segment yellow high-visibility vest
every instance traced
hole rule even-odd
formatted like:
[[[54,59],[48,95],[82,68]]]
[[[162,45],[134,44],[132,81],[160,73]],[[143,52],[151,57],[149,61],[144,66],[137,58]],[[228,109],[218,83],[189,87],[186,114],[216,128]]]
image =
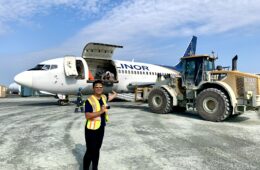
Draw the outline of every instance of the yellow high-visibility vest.
[[[97,130],[101,125],[101,116],[98,116],[98,117],[91,119],[87,119],[86,125],[88,129],[95,130]],[[97,98],[93,95],[91,96],[87,99],[92,107],[93,111],[93,112],[97,112],[101,110],[101,107],[99,101],[98,102]],[[105,95],[101,95],[101,99],[102,99],[104,105],[106,105],[107,97]],[[105,119],[107,123],[108,119],[107,109],[105,113]]]

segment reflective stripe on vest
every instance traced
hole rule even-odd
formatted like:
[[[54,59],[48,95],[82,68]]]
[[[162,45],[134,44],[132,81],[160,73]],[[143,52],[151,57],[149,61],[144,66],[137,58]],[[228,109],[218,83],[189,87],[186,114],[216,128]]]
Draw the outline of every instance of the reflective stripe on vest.
[[[87,128],[93,130],[97,130],[101,125],[101,116],[98,116],[98,117],[90,119],[87,119],[87,123],[86,124]],[[88,100],[91,106],[92,106],[93,112],[97,112],[101,110],[101,107],[99,102],[94,95],[93,95],[89,97]],[[105,106],[106,104],[106,97],[105,95],[101,95],[101,98],[104,104]],[[107,112],[106,114],[105,112],[105,118],[107,122],[108,119]]]

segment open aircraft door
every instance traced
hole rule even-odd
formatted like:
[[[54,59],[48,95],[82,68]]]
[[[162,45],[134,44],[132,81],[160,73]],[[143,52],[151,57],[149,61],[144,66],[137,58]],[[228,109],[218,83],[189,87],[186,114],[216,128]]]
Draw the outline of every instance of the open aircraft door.
[[[65,56],[64,59],[64,65],[65,75],[70,77],[74,77],[79,75],[78,74],[76,67],[76,57],[72,56]]]
[[[84,48],[83,50],[82,57],[85,58],[99,59],[108,60],[112,60],[112,58],[115,48],[123,48],[123,46],[113,45],[109,44],[97,43],[88,43]]]
[[[88,43],[84,48],[82,53],[82,57],[86,62],[88,66],[89,70],[89,75],[93,75],[93,79],[92,80],[88,79],[87,82],[92,82],[95,80],[101,80],[106,84],[112,86],[113,86],[114,83],[118,83],[118,74],[116,66],[113,60],[112,61],[112,57],[116,48],[123,48],[123,46],[107,44],[99,43],[95,43],[91,42],[93,43]]]

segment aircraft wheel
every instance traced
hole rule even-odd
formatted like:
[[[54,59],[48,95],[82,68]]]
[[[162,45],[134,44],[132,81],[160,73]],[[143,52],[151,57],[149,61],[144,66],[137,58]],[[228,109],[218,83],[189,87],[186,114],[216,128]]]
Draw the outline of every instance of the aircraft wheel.
[[[69,104],[69,101],[65,100],[58,100],[58,104],[61,106],[64,106]]]
[[[225,120],[230,115],[232,111],[232,106],[231,108],[230,102],[227,96],[220,90],[213,88],[209,88],[204,90],[197,96],[196,103],[196,109],[200,116],[206,120],[217,122]]]
[[[168,113],[172,111],[172,100],[169,94],[164,89],[160,88],[154,88],[150,93],[148,97],[148,104],[151,111],[157,113],[164,114]]]

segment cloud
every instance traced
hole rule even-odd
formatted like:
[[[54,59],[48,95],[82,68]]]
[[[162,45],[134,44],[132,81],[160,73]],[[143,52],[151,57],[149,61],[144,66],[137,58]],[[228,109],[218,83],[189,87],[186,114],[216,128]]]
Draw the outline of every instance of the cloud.
[[[94,0],[90,1],[74,0],[43,0],[30,2],[25,0],[17,1],[16,5],[11,5],[9,1],[6,1],[7,5],[16,10],[15,14],[10,15],[6,18],[21,18],[35,14],[37,11],[46,12],[51,9],[51,6],[57,6],[62,5],[72,9],[78,8],[82,13],[87,12],[98,13],[98,11],[103,10],[105,6],[114,6],[110,9],[103,13],[103,17],[95,22],[87,25],[74,36],[54,48],[36,52],[42,54],[41,56],[51,55],[52,56],[63,55],[64,53],[75,54],[80,54],[83,47],[86,43],[92,41],[119,44],[127,45],[125,49],[119,51],[125,51],[118,54],[129,55],[140,57],[142,52],[142,57],[152,57],[158,55],[159,52],[158,41],[162,47],[166,42],[177,37],[185,37],[193,35],[209,35],[235,31],[241,29],[251,27],[259,27],[260,15],[260,2],[256,0],[221,0],[217,1],[205,0],[169,0],[165,1],[157,0],[133,0],[123,1],[122,3],[105,0]],[[166,52],[173,49],[167,48],[164,52],[166,56]],[[149,43],[155,40],[157,43]],[[174,44],[169,45],[174,47]],[[157,51],[157,53],[151,53]]]
[[[160,46],[163,46],[165,41],[179,37],[185,37],[193,35],[211,35],[230,32],[250,27],[259,27],[260,19],[260,2],[256,0],[221,0],[217,1],[205,0],[170,0],[166,1],[156,0],[129,0],[117,6],[103,16],[103,18],[82,29],[79,33],[62,44],[61,47],[68,48],[81,49],[86,42],[93,41],[111,43],[127,44],[127,48],[122,54],[137,54],[139,58],[142,52],[142,56],[151,57],[163,54],[158,50],[158,43],[149,43],[152,41],[162,42]],[[168,52],[173,49],[168,48],[164,51]],[[159,51],[156,53],[152,53],[147,51]],[[139,54],[133,51],[140,50]]]
[[[129,59],[134,58],[140,61],[150,61],[155,58],[159,61],[163,58],[171,56],[179,56],[173,53],[176,47],[174,43],[176,39],[186,37],[193,35],[218,35],[224,33],[233,33],[237,31],[244,33],[249,30],[258,31],[260,24],[260,1],[256,0],[220,0],[216,1],[208,0],[146,0],[128,0],[124,1],[100,0],[85,1],[81,0],[41,0],[37,1],[17,0],[10,1],[6,0],[0,1],[0,32],[5,33],[9,22],[27,20],[34,15],[41,14],[47,14],[54,7],[63,7],[69,10],[76,10],[83,15],[100,15],[100,19],[93,22],[89,23],[75,35],[53,48],[35,52],[28,54],[23,54],[27,61],[34,61],[35,57],[41,56],[36,60],[52,58],[69,54],[80,55],[84,45],[88,42],[100,42],[124,45],[124,50],[116,50],[116,56],[120,56],[120,59]]]
[[[13,1],[5,0],[1,0],[0,3],[0,35],[2,35],[10,30],[10,23],[17,23],[26,21],[36,15],[47,15],[51,9],[55,7],[66,8],[69,10],[75,9],[79,14],[86,16],[96,15],[109,9],[102,6],[108,6],[109,8],[109,0],[39,0],[35,1],[21,0],[11,0]]]
[[[203,0],[198,1],[196,0],[170,0],[166,1],[154,0],[150,1],[142,0],[137,0],[135,1],[129,1],[115,8],[101,20],[83,29],[80,34],[91,36],[91,35],[97,37],[96,39],[111,39],[112,36],[122,39],[130,38],[139,35],[159,37],[179,36],[197,34],[208,34],[228,31],[250,25],[259,25],[260,17],[260,2],[255,0],[221,0],[217,1]]]

